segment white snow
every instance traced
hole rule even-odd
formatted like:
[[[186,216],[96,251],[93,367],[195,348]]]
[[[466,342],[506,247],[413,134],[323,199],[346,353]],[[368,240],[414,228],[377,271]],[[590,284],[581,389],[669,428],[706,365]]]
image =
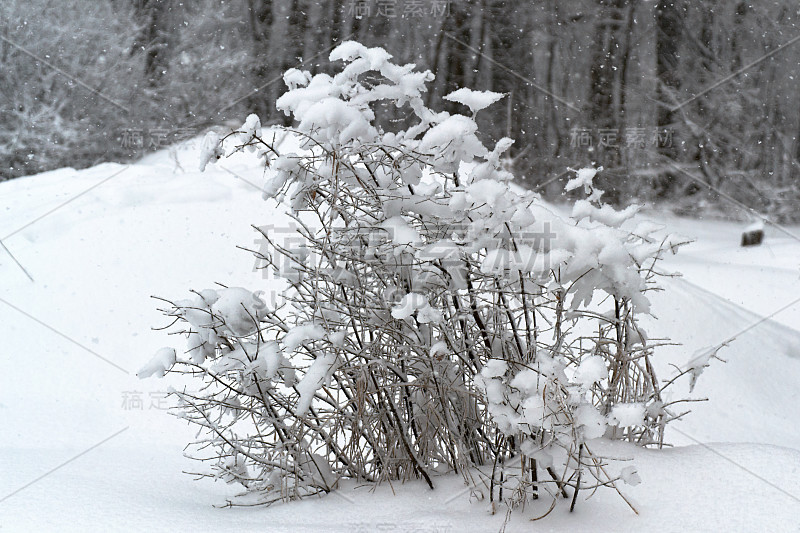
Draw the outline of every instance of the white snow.
[[[283,78],[284,82],[290,90],[306,86],[310,81],[312,77],[310,71],[304,71],[294,68],[290,68],[284,73]]]
[[[617,425],[623,427],[640,425],[643,423],[645,416],[645,405],[640,403],[621,403],[613,406],[611,413],[611,420],[613,425]]]
[[[198,159],[199,163],[198,167],[201,172],[205,171],[208,163],[216,163],[218,159],[224,155],[221,147],[220,146],[220,137],[215,131],[210,131],[205,136],[202,141],[200,154]]]
[[[602,357],[598,356],[592,356],[583,360],[576,371],[575,380],[588,388],[595,383],[607,377],[608,373],[605,363]]]
[[[288,331],[283,338],[283,343],[288,351],[292,351],[298,348],[303,342],[310,340],[319,340],[325,338],[325,331],[322,326],[315,324],[305,324],[303,325],[297,326]]]
[[[636,467],[632,466],[628,466],[621,470],[620,474],[624,482],[627,484],[635,486],[641,484],[641,478],[638,474]]]
[[[418,232],[412,227],[406,221],[403,217],[398,215],[385,220],[381,225],[388,233],[391,241],[396,244],[401,245],[409,245],[421,243],[421,238]]]
[[[423,294],[412,292],[404,295],[400,302],[392,308],[391,314],[393,318],[400,320],[404,320],[409,318],[416,313],[416,317],[419,322],[424,323],[437,322],[441,320],[441,312],[430,306],[428,300]]]
[[[581,428],[585,440],[595,439],[603,436],[606,430],[606,420],[597,410],[593,405],[585,404],[578,407],[575,412],[575,419],[577,423]]]
[[[579,221],[586,218],[594,222],[598,222],[613,227],[619,227],[626,221],[632,218],[640,209],[638,205],[632,205],[620,211],[616,211],[612,206],[605,204],[600,207],[593,206],[588,200],[579,200],[574,203],[572,213],[572,217]]]
[[[446,146],[447,148],[441,156],[442,171],[454,172],[458,170],[458,164],[464,160],[469,161],[476,157],[481,157],[487,154],[487,150],[477,136],[477,124],[471,119],[462,115],[454,115],[448,117],[428,130],[421,139],[420,150],[424,153],[434,153],[437,147]]]
[[[255,294],[249,290],[239,287],[234,287],[216,290],[218,297],[211,307],[212,313],[223,320],[226,328],[238,336],[245,336],[255,331],[259,320],[264,316],[266,309],[266,304]]]
[[[589,193],[593,185],[593,180],[597,173],[597,172],[602,170],[602,167],[597,168],[587,167],[585,168],[575,170],[571,169],[576,175],[575,177],[570,179],[565,186],[565,191],[568,192],[583,187],[586,193]]]
[[[299,416],[304,416],[308,411],[314,396],[317,390],[326,383],[334,369],[337,361],[337,356],[333,353],[326,353],[314,360],[314,361],[300,381],[295,387],[300,396],[294,413]]]
[[[506,94],[489,91],[477,91],[467,88],[461,88],[444,96],[444,99],[462,104],[470,108],[473,114],[488,107],[503,98]]]
[[[137,372],[137,376],[142,379],[144,379],[154,375],[158,377],[163,377],[172,367],[176,361],[176,352],[174,348],[169,347],[165,347],[158,350],[151,360]]]
[[[505,374],[508,368],[508,366],[506,362],[500,359],[492,359],[485,365],[481,372],[484,377],[489,378],[499,377]]]
[[[281,280],[265,279],[250,254],[234,246],[257,247],[251,224],[289,226],[289,220],[275,204],[260,197],[264,178],[255,154],[236,154],[199,174],[200,139],[176,149],[156,153],[129,167],[110,163],[79,171],[65,169],[0,183],[0,239],[35,278],[33,283],[0,249],[0,321],[3,325],[3,368],[0,387],[0,531],[170,531],[205,530],[272,531],[498,531],[505,513],[487,514],[487,493],[471,492],[456,475],[433,478],[438,489],[429,492],[421,482],[384,484],[374,490],[346,481],[331,496],[267,508],[217,509],[237,488],[193,478],[181,472],[198,468],[181,454],[194,432],[163,410],[164,380],[139,380],[135,373],[154,352],[158,356],[142,369],[157,374],[170,365],[173,354],[157,351],[166,343],[164,333],[150,329],[168,324],[156,308],[168,306],[149,295],[185,299],[188,290],[214,286],[214,282],[268,292],[282,287]],[[617,471],[628,484],[621,488],[640,513],[636,515],[611,491],[581,494],[574,513],[562,504],[539,523],[528,520],[545,512],[550,501],[542,500],[513,515],[505,531],[597,531],[601,524],[626,533],[655,527],[660,531],[796,531],[800,502],[800,333],[795,329],[800,321],[800,243],[768,227],[762,247],[740,248],[741,224],[683,219],[660,213],[646,215],[698,241],[660,264],[666,270],[684,272],[685,279],[662,279],[665,291],[649,293],[657,320],[642,318],[642,326],[652,337],[667,336],[684,345],[664,347],[656,358],[660,378],[666,379],[701,349],[738,337],[717,353],[726,363],[711,359],[691,396],[710,400],[685,406],[693,411],[666,433],[673,449],[645,450],[618,443],[594,452],[622,458]],[[498,381],[508,369],[503,361],[492,361],[482,370],[486,382]],[[640,415],[635,406],[613,411],[608,422],[622,425]],[[283,362],[275,344],[262,369],[275,375]],[[587,438],[601,429],[603,422],[582,414]],[[173,386],[190,390],[197,384],[174,376]],[[25,225],[71,199],[75,199],[31,225]],[[223,310],[237,314],[236,297]]]

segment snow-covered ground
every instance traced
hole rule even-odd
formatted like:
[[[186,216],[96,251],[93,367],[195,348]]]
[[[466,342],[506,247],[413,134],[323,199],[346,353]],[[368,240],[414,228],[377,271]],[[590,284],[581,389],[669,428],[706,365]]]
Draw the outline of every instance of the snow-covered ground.
[[[0,320],[2,336],[0,380],[0,531],[198,531],[232,529],[240,531],[497,531],[503,526],[503,515],[489,515],[487,501],[477,501],[455,476],[436,480],[441,490],[431,492],[418,483],[384,485],[374,490],[349,484],[326,498],[264,508],[216,509],[236,489],[207,481],[197,482],[181,471],[195,467],[180,454],[192,433],[163,410],[167,381],[137,379],[135,373],[167,340],[151,327],[167,325],[150,295],[184,298],[188,290],[213,287],[215,282],[267,291],[276,287],[255,269],[252,255],[234,246],[258,247],[252,225],[288,225],[276,205],[260,199],[261,172],[254,158],[241,154],[199,173],[196,144],[154,154],[133,165],[104,164],[82,171],[63,169],[0,184],[0,238],[34,279],[32,283],[6,253],[0,249]],[[800,531],[800,330],[800,242],[769,228],[762,247],[739,248],[741,224],[683,219],[655,212],[648,216],[697,241],[663,263],[665,269],[684,273],[684,279],[663,279],[664,292],[650,294],[658,320],[646,325],[651,337],[668,337],[682,345],[661,351],[661,377],[669,376],[669,363],[684,365],[697,350],[737,337],[701,377],[693,395],[710,401],[691,405],[693,412],[667,433],[674,449],[643,450],[617,444],[606,453],[635,460],[644,483],[624,490],[639,512],[636,516],[613,491],[600,491],[570,514],[563,505],[539,523],[528,520],[547,509],[534,506],[513,516],[506,530],[613,531]],[[769,321],[761,319],[785,307]]]

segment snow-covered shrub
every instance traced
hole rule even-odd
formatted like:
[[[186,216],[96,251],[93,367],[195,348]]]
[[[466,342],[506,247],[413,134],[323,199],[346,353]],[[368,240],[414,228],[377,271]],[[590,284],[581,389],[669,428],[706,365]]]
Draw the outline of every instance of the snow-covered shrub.
[[[256,150],[265,161],[268,177],[264,196],[289,204],[299,231],[291,246],[263,230],[271,249],[260,258],[289,285],[282,306],[270,309],[249,290],[234,288],[203,291],[164,310],[186,326],[189,350],[176,360],[174,349],[161,350],[141,374],[188,373],[205,381],[202,393],[178,392],[181,416],[202,428],[208,437],[195,443],[199,458],[214,463],[214,477],[246,486],[251,503],[266,503],[334,490],[340,478],[377,481],[421,477],[433,488],[434,474],[454,471],[488,488],[488,499],[513,505],[547,494],[574,498],[579,488],[618,482],[590,448],[593,438],[622,438],[644,445],[659,445],[671,415],[650,361],[656,346],[637,324],[637,312],[646,314],[655,261],[676,242],[652,237],[655,227],[633,223],[634,207],[620,212],[600,203],[602,193],[592,185],[596,169],[578,169],[568,189],[585,188],[587,199],[576,202],[571,216],[560,215],[532,193],[513,187],[500,159],[513,141],[504,137],[490,150],[480,139],[474,116],[501,96],[461,89],[449,98],[470,107],[470,115],[438,113],[424,106],[422,95],[433,74],[394,64],[384,50],[346,41],[330,57],[346,66],[334,76],[289,70],[284,78],[289,89],[277,102],[278,108],[294,117],[302,147],[294,153],[279,153],[254,114],[227,139],[210,138],[200,165],[205,165],[229,151]],[[414,118],[406,130],[386,131],[374,126],[375,108],[389,101]],[[626,471],[625,480],[636,480],[635,472]]]

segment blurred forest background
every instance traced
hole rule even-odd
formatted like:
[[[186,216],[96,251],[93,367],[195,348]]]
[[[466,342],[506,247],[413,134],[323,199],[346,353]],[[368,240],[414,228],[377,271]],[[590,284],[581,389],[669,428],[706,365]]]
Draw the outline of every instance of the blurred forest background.
[[[537,0],[513,2],[487,0],[2,0],[0,7],[0,180],[67,166],[79,168],[105,161],[123,161],[201,134],[212,126],[240,124],[248,113],[256,112],[264,123],[286,121],[274,108],[274,101],[285,89],[280,74],[291,66],[320,73],[333,70],[326,58],[331,47],[347,38],[385,48],[397,59],[435,72],[428,103],[452,111],[469,112],[441,97],[460,86],[509,94],[480,117],[489,144],[504,135],[516,139],[509,161],[522,184],[553,196],[570,167],[592,163],[604,166],[602,187],[613,202],[664,202],[685,213],[713,209],[727,210],[738,202],[783,220],[800,218],[795,206],[800,198],[800,4],[795,0],[763,0],[751,3],[734,0]],[[390,109],[385,120],[404,121],[407,110]]]

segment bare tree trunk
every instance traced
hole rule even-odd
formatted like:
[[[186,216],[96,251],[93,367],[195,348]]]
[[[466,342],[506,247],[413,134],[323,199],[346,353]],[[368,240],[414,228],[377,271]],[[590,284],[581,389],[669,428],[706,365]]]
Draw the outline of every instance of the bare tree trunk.
[[[634,37],[635,21],[635,15],[639,0],[631,0],[630,4],[627,9],[623,43],[621,52],[620,69],[619,98],[620,123],[623,127],[627,125],[626,121],[627,113],[627,75],[631,52],[631,44]]]
[[[445,95],[452,91],[466,86],[468,73],[467,65],[472,52],[463,43],[470,43],[470,23],[473,12],[473,1],[469,0],[462,3],[454,3],[450,5],[451,11],[444,23],[442,29],[460,42],[445,38],[444,46],[446,51],[447,63],[443,67],[445,72],[443,77],[444,83],[441,94]],[[447,102],[444,107],[451,112],[459,111],[458,104]]]
[[[493,132],[498,138],[501,134],[508,134],[518,142],[512,149],[516,151],[524,147],[520,145],[533,141],[533,136],[526,140],[523,132],[541,129],[532,127],[528,119],[533,115],[532,110],[536,109],[535,95],[530,94],[528,84],[519,77],[530,79],[533,77],[534,58],[531,40],[530,16],[525,3],[512,3],[495,1],[490,3],[488,20],[492,57],[498,64],[492,65],[491,91],[505,93],[508,100],[507,105],[511,106],[510,122],[505,133],[500,130]]]
[[[606,199],[616,203],[621,199],[619,187],[622,175],[615,175],[613,170],[620,165],[619,135],[620,129],[619,102],[615,95],[619,94],[616,85],[620,83],[619,76],[621,69],[620,56],[621,46],[622,12],[627,0],[597,0],[598,11],[595,29],[595,47],[590,72],[590,114],[592,124],[596,131],[595,162],[606,167],[606,171],[602,187],[607,193]]]
[[[170,43],[170,38],[173,33],[170,29],[170,15],[173,8],[171,0],[138,0],[135,4],[137,17],[143,24],[142,31],[133,44],[132,54],[143,50],[145,54],[144,77],[149,87],[156,87],[167,70],[169,62],[168,50]]]
[[[656,8],[656,27],[657,31],[656,50],[656,72],[658,83],[658,89],[659,103],[656,122],[658,129],[672,127],[674,123],[673,113],[671,109],[677,101],[676,93],[680,86],[680,81],[678,69],[679,59],[679,52],[678,48],[681,37],[683,21],[683,8],[680,4],[680,0],[660,0]]]
[[[681,83],[679,71],[679,48],[684,20],[684,7],[681,0],[660,0],[656,7],[655,17],[656,31],[656,69],[658,104],[656,116],[656,126],[657,136],[665,136],[674,130],[676,117],[672,109],[678,101],[677,95]],[[657,185],[658,189],[657,194],[662,196],[673,191],[677,182],[677,177],[671,171],[665,171]],[[673,142],[661,142],[660,137],[656,137],[656,149],[658,154],[673,161],[677,160],[677,144]]]
[[[273,19],[273,2],[269,0],[248,0],[250,28],[253,47],[253,83],[256,88],[260,88],[269,81],[271,70],[269,51],[269,41]],[[274,112],[270,100],[260,90],[247,98],[248,108],[264,119],[270,117]]]
[[[546,85],[547,89],[550,94],[556,94],[557,90],[555,86],[555,72],[554,72],[558,41],[555,29],[559,21],[558,6],[557,0],[550,0],[548,7],[548,14],[547,18],[549,29],[548,35],[549,39],[546,66]],[[548,136],[552,136],[552,142],[546,143],[553,148],[550,155],[556,158],[560,155],[562,147],[562,132],[560,126],[560,120],[562,120],[558,113],[560,103],[553,101],[549,105],[550,113],[549,128],[546,130],[549,132]]]
[[[328,7],[317,1],[310,1],[306,7],[306,32],[302,35],[303,41],[303,45],[302,54],[303,60],[307,62],[305,68],[315,73],[320,69],[316,68],[325,57],[315,58],[317,54],[331,44],[329,36],[330,30],[334,24],[334,20],[325,20],[324,14]],[[335,1],[330,3],[335,6]]]

